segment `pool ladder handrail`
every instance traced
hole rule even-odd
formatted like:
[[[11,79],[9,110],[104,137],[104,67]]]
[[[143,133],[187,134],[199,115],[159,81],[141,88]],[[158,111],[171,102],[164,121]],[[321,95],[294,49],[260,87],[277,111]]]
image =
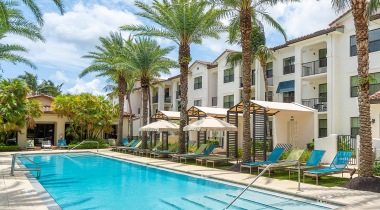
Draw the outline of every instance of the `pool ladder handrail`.
[[[38,164],[31,160],[27,157],[21,154],[17,153],[13,154],[12,153],[12,157],[11,172],[10,176],[14,176],[14,171],[37,171],[37,178],[39,178],[41,174],[41,166],[38,165]],[[21,156],[25,159],[32,163],[32,164],[36,166],[36,168],[15,168],[16,160],[16,158],[17,156]]]
[[[294,162],[296,164],[298,164],[298,172],[300,169],[300,163],[297,159],[297,161],[289,161],[277,163],[272,163],[267,165],[255,178],[249,185],[247,185],[245,189],[231,202],[229,204],[225,209],[227,209],[243,194],[253,183],[257,181],[257,179],[261,177],[272,165],[277,165],[290,164]],[[298,189],[300,192],[300,173],[298,173]]]
[[[67,153],[74,149],[78,146],[84,143],[90,143],[88,142],[93,143],[97,143],[97,151],[98,153],[99,146],[99,142],[97,141],[87,141],[83,140],[83,141],[76,145],[72,148],[67,150],[65,153]]]

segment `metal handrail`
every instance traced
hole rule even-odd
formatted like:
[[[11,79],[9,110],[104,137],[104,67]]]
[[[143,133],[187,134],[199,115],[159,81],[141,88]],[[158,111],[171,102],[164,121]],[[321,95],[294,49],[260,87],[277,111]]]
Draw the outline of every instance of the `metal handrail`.
[[[271,164],[269,164],[254,180],[248,185],[246,187],[235,199],[231,202],[230,203],[225,209],[227,209],[242,195],[256,180],[263,175],[266,171],[267,170],[273,165]]]
[[[38,164],[31,160],[27,157],[21,154],[17,153],[13,154],[12,153],[12,157],[11,172],[10,176],[14,176],[14,171],[37,171],[37,178],[39,178],[41,173],[41,168]],[[32,164],[36,166],[36,168],[22,168],[16,169],[15,166],[16,160],[16,156],[18,156],[18,155],[23,157],[25,159],[32,163]]]
[[[97,151],[98,153],[99,146],[99,142],[95,141],[82,141],[82,142],[76,145],[72,148],[67,150],[65,153],[67,153],[74,149],[80,145],[84,143],[92,143],[90,142],[95,143],[97,143]]]

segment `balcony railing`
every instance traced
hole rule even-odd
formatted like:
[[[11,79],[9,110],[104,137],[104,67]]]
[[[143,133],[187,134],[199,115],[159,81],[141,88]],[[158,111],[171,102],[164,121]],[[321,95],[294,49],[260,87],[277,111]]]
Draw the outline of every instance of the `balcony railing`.
[[[152,103],[158,103],[158,96],[153,96],[152,99]]]
[[[273,76],[269,78],[267,78],[268,82],[268,86],[273,86]]]
[[[327,102],[326,98],[312,98],[310,99],[302,99],[302,104],[305,106],[309,106],[307,107],[313,108],[319,111],[319,112],[323,112],[327,111]]]
[[[286,97],[283,97],[283,102],[286,103],[291,103],[295,101],[294,98],[294,96],[290,96]]]
[[[251,86],[255,85],[255,76],[252,76],[251,74]],[[240,77],[240,86],[238,87],[243,87],[243,77]]]
[[[176,99],[180,99],[180,95],[181,95],[180,91],[176,91]]]
[[[167,103],[171,103],[172,101],[171,100],[171,96],[165,96],[164,102]]]
[[[288,66],[284,66],[283,69],[283,74],[288,74],[296,72],[295,71],[295,66],[294,65],[290,65]]]
[[[302,66],[302,76],[307,76],[319,74],[328,72],[327,71],[327,58],[324,58],[319,60],[306,63],[303,63]]]
[[[212,97],[212,106],[217,106],[217,97]]]

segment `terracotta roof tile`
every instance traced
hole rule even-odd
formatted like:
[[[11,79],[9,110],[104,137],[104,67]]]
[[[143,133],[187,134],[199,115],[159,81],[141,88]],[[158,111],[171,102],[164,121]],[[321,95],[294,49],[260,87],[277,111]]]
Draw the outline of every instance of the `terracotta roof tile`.
[[[196,63],[200,63],[204,65],[211,65],[212,63],[207,61],[197,60],[196,61],[195,60],[193,64]]]
[[[39,95],[28,96],[25,98],[29,99],[42,98],[40,97],[44,98],[54,101],[54,97],[43,94],[39,94]]]
[[[332,27],[326,29],[320,30],[310,34],[293,39],[286,42],[285,44],[281,45],[271,48],[272,50],[276,50],[287,47],[288,45],[296,43],[302,41],[312,38],[322,35],[330,33],[335,31],[340,28],[344,28],[344,26],[343,25],[340,25]]]
[[[232,53],[230,52],[237,52],[237,51],[229,49],[227,49],[221,53],[214,61],[212,64],[216,62],[216,60],[218,60],[224,53],[228,52]]]
[[[349,9],[349,10],[345,12],[330,23],[329,26],[330,26],[337,22],[342,18],[351,12],[351,9]]]
[[[370,100],[379,100],[380,98],[380,91],[379,91],[375,93],[371,95],[370,96]]]

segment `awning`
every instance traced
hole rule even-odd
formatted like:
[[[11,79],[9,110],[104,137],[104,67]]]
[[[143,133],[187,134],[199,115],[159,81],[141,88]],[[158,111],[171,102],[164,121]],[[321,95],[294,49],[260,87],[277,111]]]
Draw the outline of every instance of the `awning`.
[[[292,80],[288,80],[290,81],[284,81],[279,83],[276,93],[290,92],[294,91],[294,82],[296,81]]]

